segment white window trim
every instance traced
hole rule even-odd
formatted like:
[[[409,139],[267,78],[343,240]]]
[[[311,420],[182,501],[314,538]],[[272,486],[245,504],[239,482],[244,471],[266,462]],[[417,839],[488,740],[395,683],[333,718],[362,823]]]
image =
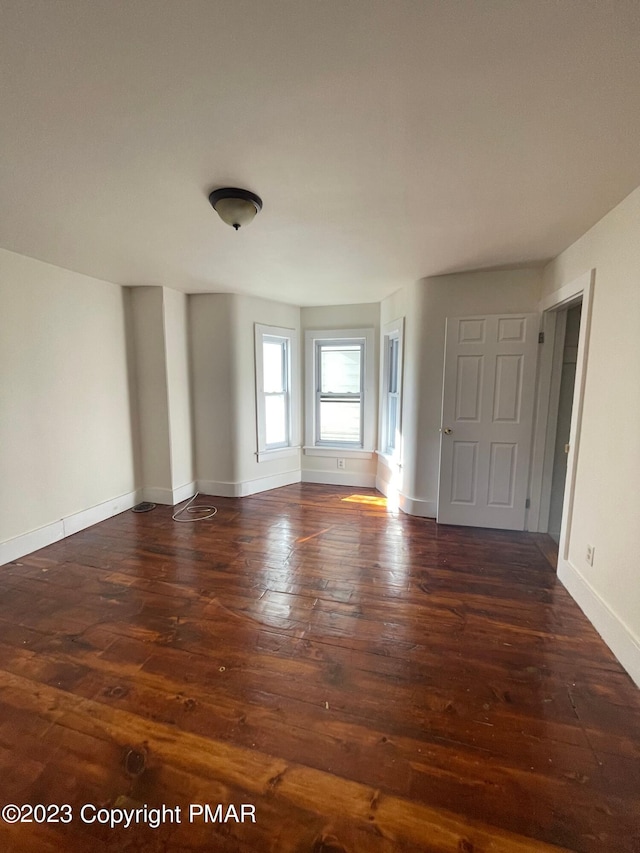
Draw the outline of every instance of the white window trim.
[[[376,426],[375,407],[376,403],[375,362],[375,330],[371,328],[358,329],[306,330],[305,337],[305,441],[304,454],[309,455],[352,458],[370,458],[375,450]],[[316,344],[320,341],[341,341],[339,340],[360,341],[364,342],[364,374],[362,387],[363,401],[363,422],[362,447],[339,443],[333,444],[323,443],[317,445],[316,426]]]
[[[290,446],[256,452],[257,462],[265,462],[278,459],[296,456],[300,450],[300,445],[290,445]]]
[[[298,454],[300,447],[297,388],[298,384],[298,332],[293,329],[266,325],[256,323],[254,327],[255,345],[255,377],[256,399],[257,457],[258,463],[292,456]],[[287,340],[288,364],[288,444],[278,447],[268,448],[266,442],[266,426],[263,378],[263,344],[265,337],[275,337]]]
[[[402,447],[398,445],[389,453],[387,434],[388,426],[388,402],[387,398],[389,391],[388,378],[389,342],[392,338],[398,340],[398,380],[397,389],[398,406],[397,417],[400,435],[402,431],[403,385],[403,354],[404,316],[384,325],[382,332],[380,367],[380,378],[379,447],[377,454],[389,464],[401,465]]]

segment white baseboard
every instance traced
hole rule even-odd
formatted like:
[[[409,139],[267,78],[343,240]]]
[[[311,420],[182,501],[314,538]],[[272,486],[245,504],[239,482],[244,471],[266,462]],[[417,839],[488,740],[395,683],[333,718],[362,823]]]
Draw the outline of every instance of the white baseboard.
[[[411,498],[400,492],[399,497],[399,505],[401,510],[406,513],[414,516],[435,519],[437,515],[437,505],[435,501],[429,501],[415,498]]]
[[[142,491],[143,500],[164,505],[173,506],[193,496],[197,490],[197,483],[194,481],[174,489],[159,487],[144,487]]]
[[[437,505],[435,501],[429,501],[410,497],[399,491],[397,495],[398,506],[405,514],[409,514],[415,516],[435,519],[437,514]],[[389,498],[389,483],[382,478],[376,476],[375,481],[375,488]]]
[[[172,496],[173,505],[178,504],[194,496],[197,490],[197,483],[194,481],[173,489]]]
[[[340,471],[302,470],[301,475],[302,482],[332,485],[338,485],[354,487],[370,488],[374,488],[376,484],[374,474]]]
[[[65,537],[73,534],[131,508],[138,502],[138,492],[134,491],[102,503],[62,519]]]
[[[53,543],[133,507],[138,501],[139,493],[134,491],[65,517],[35,530],[6,541],[0,544],[0,566],[11,562]]]
[[[640,687],[640,641],[594,589],[584,576],[569,562],[569,561],[560,559],[558,565],[558,576],[561,581],[618,660],[636,684]]]
[[[3,565],[56,542],[64,537],[64,530],[63,521],[59,520],[50,524],[0,543],[0,565]]]
[[[242,482],[238,484],[239,488],[238,496],[242,497],[300,482],[301,476],[300,469],[296,470]]]
[[[233,482],[198,480],[197,485],[197,490],[205,495],[228,497],[242,497],[300,482],[300,470],[292,471],[241,482]]]
[[[142,500],[150,502],[165,505],[172,506],[174,505],[173,490],[171,489],[159,487],[145,487],[142,490]]]
[[[199,480],[197,484],[198,490],[204,494],[215,496],[232,497],[241,497],[299,482],[303,482],[369,488],[375,487],[375,476],[371,474],[346,472],[329,472],[313,470],[294,471],[237,483],[232,482]]]
[[[237,487],[240,485],[232,482],[201,480],[197,480],[197,491],[202,494],[211,496],[232,497],[238,496]]]

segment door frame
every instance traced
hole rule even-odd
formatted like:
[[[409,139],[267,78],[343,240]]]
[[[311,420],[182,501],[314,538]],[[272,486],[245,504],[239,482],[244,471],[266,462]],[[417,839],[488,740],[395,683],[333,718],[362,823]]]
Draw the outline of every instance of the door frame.
[[[545,337],[539,364],[530,485],[530,507],[527,522],[527,530],[546,533],[552,476],[552,469],[550,445],[554,445],[557,420],[557,376],[555,376],[557,345],[564,338],[562,311],[581,301],[582,306],[569,444],[569,448],[559,548],[558,570],[568,558],[572,524],[576,477],[579,455],[581,430],[596,270],[592,269],[542,299],[538,306],[541,316],[541,329]]]
[[[542,476],[538,526],[539,530],[548,531],[555,453],[562,374],[567,312],[568,308],[561,307],[549,313],[551,317],[555,319],[555,333],[552,339],[553,345],[549,402]]]

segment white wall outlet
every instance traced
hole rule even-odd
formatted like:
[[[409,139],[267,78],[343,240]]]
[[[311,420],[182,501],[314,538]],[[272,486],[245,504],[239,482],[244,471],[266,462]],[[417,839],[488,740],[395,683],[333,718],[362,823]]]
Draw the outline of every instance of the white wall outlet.
[[[340,469],[345,469],[346,465],[345,458],[337,458],[337,468]]]
[[[593,567],[594,561],[595,548],[592,544],[587,544],[586,555],[586,560],[589,565]]]

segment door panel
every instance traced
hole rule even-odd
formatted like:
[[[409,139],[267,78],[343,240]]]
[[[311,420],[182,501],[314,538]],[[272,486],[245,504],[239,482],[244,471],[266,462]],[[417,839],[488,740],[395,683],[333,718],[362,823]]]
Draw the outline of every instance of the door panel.
[[[456,410],[455,417],[457,421],[466,421],[479,422],[483,380],[483,356],[458,356],[457,362],[456,393]]]
[[[438,522],[510,529],[523,529],[528,478],[537,351],[538,314],[518,314],[448,319],[445,350],[438,513]]]
[[[493,412],[493,423],[504,422],[519,423],[522,391],[522,365],[523,357],[519,355],[497,355],[496,360],[496,373]]]
[[[481,318],[472,318],[470,319],[460,319],[458,326],[458,343],[483,343],[485,339],[485,321]]]
[[[492,442],[490,452],[488,498],[488,506],[513,507],[515,476],[517,469],[517,444]]]
[[[477,467],[477,442],[463,442],[453,441],[453,479],[451,499],[453,503],[462,504],[474,504],[476,499]]]
[[[503,342],[507,341],[514,342],[524,342],[526,333],[526,318],[514,316],[512,317],[502,317],[498,319],[498,341]]]

